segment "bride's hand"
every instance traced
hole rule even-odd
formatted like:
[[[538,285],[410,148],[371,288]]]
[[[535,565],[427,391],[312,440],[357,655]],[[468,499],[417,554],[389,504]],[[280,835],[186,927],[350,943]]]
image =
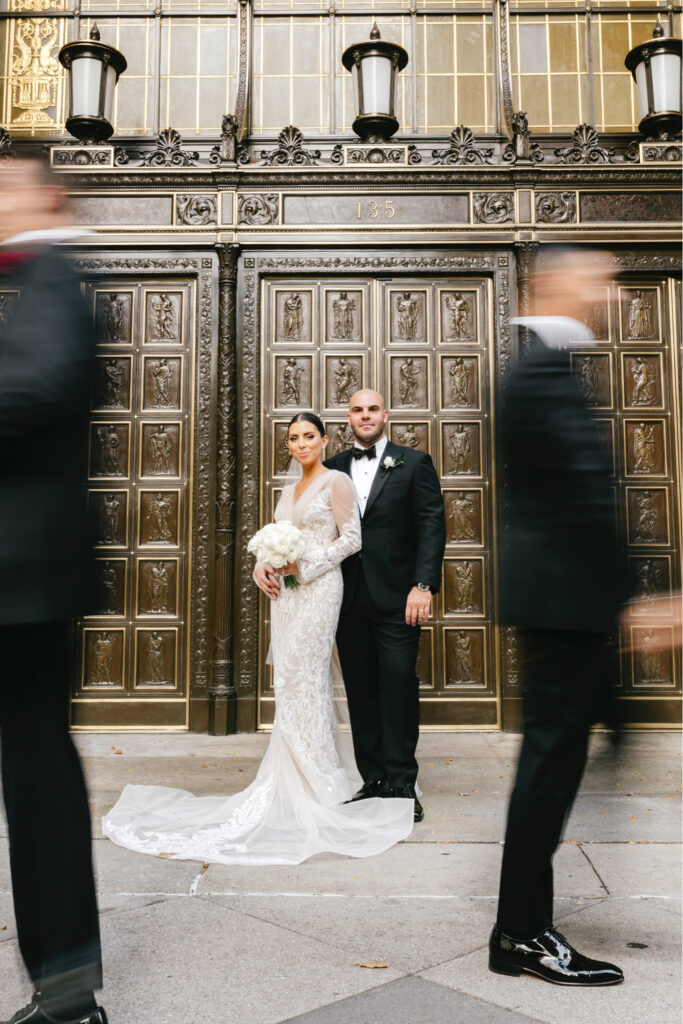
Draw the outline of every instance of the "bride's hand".
[[[280,583],[278,575],[272,567],[268,566],[263,567],[257,566],[254,571],[254,574],[258,585],[266,595],[274,601],[279,597],[280,589]]]
[[[280,569],[280,574],[283,576],[296,575],[299,571],[298,562],[291,562],[293,563],[288,563]]]

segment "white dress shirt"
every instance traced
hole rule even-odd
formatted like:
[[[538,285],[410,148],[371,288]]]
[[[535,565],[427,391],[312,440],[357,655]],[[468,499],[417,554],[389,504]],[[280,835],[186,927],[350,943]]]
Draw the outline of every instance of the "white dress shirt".
[[[387,436],[383,436],[376,444],[376,459],[362,458],[358,459],[352,458],[351,465],[351,478],[356,488],[361,516],[364,515],[370,491],[388,442]],[[356,443],[353,447],[364,450],[362,446]]]

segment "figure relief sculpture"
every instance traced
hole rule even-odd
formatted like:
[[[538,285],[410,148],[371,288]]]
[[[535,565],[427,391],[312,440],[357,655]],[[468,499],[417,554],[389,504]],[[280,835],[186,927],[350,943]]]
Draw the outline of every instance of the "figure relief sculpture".
[[[398,299],[396,307],[397,313],[399,338],[403,341],[413,341],[416,339],[418,320],[418,303],[416,298],[412,298],[410,291],[404,291]]]
[[[100,579],[101,583],[102,608],[100,613],[110,615],[116,614],[117,608],[117,576],[115,568],[109,562],[105,562],[102,567]]]
[[[597,405],[599,398],[599,373],[597,363],[593,356],[586,356],[581,362],[580,369],[581,383],[585,400],[589,405]]]
[[[115,685],[112,675],[113,661],[113,642],[109,633],[101,631],[93,645],[93,658],[94,664],[90,682],[99,685]]]
[[[151,467],[153,473],[162,475],[171,473],[170,464],[170,460],[172,452],[171,440],[167,432],[165,426],[161,424],[156,432],[150,436],[150,445]]]
[[[406,424],[396,429],[396,437],[397,443],[409,448],[418,449],[420,444],[419,439],[416,433],[414,424]]]
[[[285,340],[299,340],[304,326],[303,305],[301,297],[299,293],[294,292],[288,295],[284,302],[284,315],[283,332]]]
[[[336,428],[332,436],[332,454],[337,454],[353,446],[355,439],[353,432],[348,422],[343,424],[339,424]],[[285,445],[289,451],[286,440]]]
[[[418,399],[418,390],[421,372],[421,366],[414,361],[412,357],[408,357],[402,363],[399,370],[399,397],[401,406],[416,406],[419,404]]]
[[[162,493],[155,493],[151,498],[145,519],[148,524],[148,541],[153,542],[168,542],[172,540],[172,536],[168,521],[172,510],[170,500]]]
[[[118,436],[116,427],[113,423],[106,427],[101,427],[97,428],[97,433],[100,452],[100,473],[103,475],[120,475],[121,471],[120,464],[120,440]]]
[[[353,315],[356,308],[356,301],[348,298],[348,293],[343,291],[332,301],[333,319],[333,335],[336,339],[343,340],[348,340],[354,337],[354,320]]]
[[[657,398],[656,389],[657,380],[654,367],[651,361],[638,355],[634,366],[631,362],[630,371],[633,383],[632,400],[633,405],[645,406],[654,404]]]
[[[477,540],[477,535],[475,524],[475,507],[471,497],[461,490],[451,499],[448,517],[449,522],[453,522],[453,531],[454,539],[460,541]]]
[[[99,528],[99,537],[98,542],[102,544],[114,544],[119,543],[118,532],[118,517],[120,506],[120,502],[113,493],[103,495],[98,524]]]
[[[452,404],[459,406],[466,406],[470,404],[469,394],[470,392],[470,367],[462,357],[456,357],[449,367],[450,385]]]
[[[466,612],[475,610],[475,589],[474,574],[472,564],[468,561],[461,561],[454,564],[454,605],[457,610]]]
[[[125,319],[125,307],[122,298],[114,292],[104,297],[102,305],[102,340],[108,342],[115,343],[123,341]]]
[[[160,341],[176,341],[178,337],[178,327],[174,302],[170,295],[165,292],[151,298],[152,320],[151,340]]]
[[[124,370],[116,359],[109,359],[105,365],[103,371],[104,399],[104,405],[109,406],[119,406],[123,405],[120,394]]]
[[[301,380],[303,373],[303,368],[299,366],[296,358],[290,357],[286,361],[282,374],[281,387],[282,405],[297,405],[301,404]]]
[[[633,439],[634,472],[647,474],[655,471],[656,465],[654,425],[641,422],[634,428]]]
[[[7,295],[0,293],[0,328],[7,326],[12,308],[12,304]]]
[[[653,308],[650,296],[645,298],[642,291],[636,291],[635,295],[630,299],[628,307],[628,325],[629,337],[633,339],[644,339],[653,337]]]
[[[164,677],[164,637],[155,631],[148,637],[146,663],[145,667],[146,669],[147,682],[155,684],[163,684],[169,682]]]
[[[464,424],[461,423],[456,425],[454,431],[451,433],[449,442],[454,473],[468,473],[472,472],[472,450],[469,431]]]
[[[358,388],[358,374],[356,365],[342,357],[338,360],[334,369],[335,387],[335,405],[341,405],[348,403],[352,395]]]
[[[445,299],[445,304],[448,311],[448,318],[449,324],[448,335],[445,340],[449,342],[474,340],[473,331],[472,314],[469,303],[459,291],[454,293],[448,293]]]
[[[169,580],[168,571],[163,562],[159,561],[156,565],[152,564],[149,570],[149,611],[161,613],[168,611],[169,595]]]
[[[655,499],[651,491],[644,491],[637,496],[637,503],[638,509],[636,527],[636,542],[652,542],[657,540],[657,534],[658,514]]]
[[[171,390],[173,382],[173,374],[166,358],[162,358],[152,364],[152,396],[154,405],[167,407],[171,405]]]
[[[282,474],[287,472],[291,463],[291,455],[286,434],[282,439],[277,450],[276,454],[277,472]]]
[[[472,640],[470,635],[464,631],[457,631],[455,639],[455,677],[453,682],[460,685],[474,682],[474,678],[472,658]]]
[[[663,574],[660,565],[649,559],[640,565],[637,574],[638,589],[640,597],[644,599],[645,605],[648,609],[654,606],[655,597],[664,590]]]
[[[639,682],[654,683],[659,683],[667,681],[663,666],[662,652],[657,649],[659,637],[650,629],[641,639],[640,665]]]

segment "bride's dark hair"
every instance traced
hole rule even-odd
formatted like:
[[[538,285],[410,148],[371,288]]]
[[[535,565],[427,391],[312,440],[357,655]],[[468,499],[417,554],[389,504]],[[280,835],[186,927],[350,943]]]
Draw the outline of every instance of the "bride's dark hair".
[[[294,415],[288,425],[288,431],[292,424],[296,422],[308,422],[315,426],[322,437],[326,436],[325,426],[322,420],[314,413],[310,411],[306,411]]]

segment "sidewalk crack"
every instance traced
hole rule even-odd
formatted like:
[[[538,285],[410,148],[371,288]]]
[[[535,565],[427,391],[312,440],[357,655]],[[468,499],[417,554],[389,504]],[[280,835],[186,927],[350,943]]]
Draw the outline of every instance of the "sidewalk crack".
[[[587,861],[598,880],[601,886],[604,890],[607,896],[611,895],[607,886],[592,861],[581,844],[577,844],[579,849]]]

